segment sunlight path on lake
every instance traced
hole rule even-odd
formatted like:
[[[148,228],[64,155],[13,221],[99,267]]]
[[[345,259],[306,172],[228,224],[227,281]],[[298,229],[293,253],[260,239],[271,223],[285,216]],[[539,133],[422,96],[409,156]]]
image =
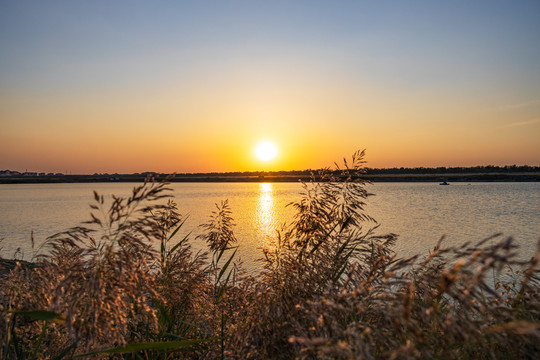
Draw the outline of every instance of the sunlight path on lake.
[[[257,226],[258,230],[263,240],[262,247],[269,247],[271,242],[270,239],[275,235],[276,227],[275,209],[272,183],[260,183],[260,193],[256,212]]]

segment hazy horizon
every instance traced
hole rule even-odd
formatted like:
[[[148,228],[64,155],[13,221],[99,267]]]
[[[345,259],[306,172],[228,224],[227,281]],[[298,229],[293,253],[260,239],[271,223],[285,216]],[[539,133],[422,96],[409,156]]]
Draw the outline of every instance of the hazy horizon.
[[[25,172],[32,173],[41,173],[47,175],[51,174],[74,175],[79,175],[83,176],[90,175],[131,175],[151,173],[166,175],[170,175],[174,174],[181,175],[200,175],[215,174],[244,173],[258,173],[263,172],[274,173],[284,172],[286,173],[297,172],[316,171],[325,169],[329,167],[324,167],[320,168],[293,169],[289,170],[260,170],[226,171],[188,172],[181,172],[177,171],[169,172],[161,172],[150,170],[145,170],[137,172],[127,173],[123,173],[115,171],[111,172],[78,173],[75,173],[69,170],[54,172],[41,172],[30,169],[18,170],[20,169],[0,169],[0,171],[15,171],[24,174]],[[380,168],[372,167],[366,164],[365,168],[371,170],[412,169],[410,170],[419,169],[434,170],[442,167],[447,169],[458,168],[470,169],[477,167],[487,167],[494,166],[503,168],[515,166],[518,167],[529,167],[538,168],[538,165],[521,164],[494,165],[490,164],[470,166],[438,167],[425,167],[421,166],[415,167],[402,167],[398,166],[394,167],[386,167]]]
[[[174,172],[190,173],[314,169],[329,166],[359,149],[367,148],[366,165],[373,168],[499,165],[540,166],[540,1],[369,2],[365,1],[207,1],[203,2],[145,1],[60,1],[1,2],[0,16],[0,169],[43,172],[101,173]],[[256,145],[266,140],[276,145],[277,153],[269,159],[254,154]]]

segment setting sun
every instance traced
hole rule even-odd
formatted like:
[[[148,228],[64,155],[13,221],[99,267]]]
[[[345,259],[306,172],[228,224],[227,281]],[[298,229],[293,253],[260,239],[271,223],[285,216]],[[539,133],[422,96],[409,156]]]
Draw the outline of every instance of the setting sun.
[[[271,142],[269,141],[259,142],[255,149],[255,154],[259,160],[264,161],[268,161],[272,160],[277,156],[278,152],[277,147]]]

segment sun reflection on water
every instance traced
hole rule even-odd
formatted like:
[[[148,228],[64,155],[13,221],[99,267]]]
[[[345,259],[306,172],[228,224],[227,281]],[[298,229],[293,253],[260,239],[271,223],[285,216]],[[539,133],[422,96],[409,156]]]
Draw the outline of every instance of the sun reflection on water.
[[[260,183],[260,187],[259,189],[260,193],[257,208],[257,228],[263,239],[263,247],[268,246],[271,238],[275,235],[276,218],[275,213],[275,204],[272,183]]]

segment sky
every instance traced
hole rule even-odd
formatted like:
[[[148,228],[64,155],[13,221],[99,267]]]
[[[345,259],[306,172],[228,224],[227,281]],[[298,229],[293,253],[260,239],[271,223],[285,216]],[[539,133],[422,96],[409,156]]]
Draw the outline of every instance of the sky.
[[[0,169],[74,173],[205,172],[311,169],[325,167],[359,149],[366,149],[368,167],[468,166],[483,165],[540,165],[540,1],[333,1],[301,0],[275,1],[240,0],[218,1],[78,1],[0,0]],[[272,141],[278,149],[278,157],[264,163],[255,156],[254,149],[262,141]]]

